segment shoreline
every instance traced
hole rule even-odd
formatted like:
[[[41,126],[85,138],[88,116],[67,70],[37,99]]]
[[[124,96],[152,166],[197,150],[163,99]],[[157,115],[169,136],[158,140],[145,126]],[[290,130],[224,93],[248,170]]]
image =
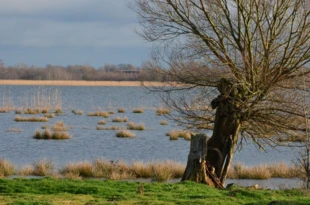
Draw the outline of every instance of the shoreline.
[[[165,84],[166,83],[159,82],[155,82],[149,81],[145,82],[139,81],[92,81],[64,80],[0,80],[0,85],[17,85],[48,86],[118,86],[129,87],[150,86],[164,86]]]

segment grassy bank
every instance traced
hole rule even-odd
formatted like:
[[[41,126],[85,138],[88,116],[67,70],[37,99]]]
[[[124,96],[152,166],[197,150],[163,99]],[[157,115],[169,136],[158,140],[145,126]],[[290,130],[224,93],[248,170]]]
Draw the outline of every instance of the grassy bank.
[[[201,184],[197,184],[190,182],[185,182],[174,184],[148,183],[113,181],[85,180],[60,180],[48,178],[44,179],[13,179],[15,180],[0,179],[0,204],[34,204],[55,205],[66,204],[83,205],[112,204],[206,204],[267,204],[274,202],[273,204],[310,204],[310,193],[302,190],[282,190],[278,191],[264,190],[255,190],[247,188],[235,187],[228,190],[217,190]]]
[[[68,81],[62,80],[64,81],[58,80],[0,80],[0,85],[31,85],[52,86],[140,86],[143,84],[139,81],[74,81],[66,80]],[[145,85],[152,86],[160,86],[164,85],[163,83],[157,82],[144,82]]]

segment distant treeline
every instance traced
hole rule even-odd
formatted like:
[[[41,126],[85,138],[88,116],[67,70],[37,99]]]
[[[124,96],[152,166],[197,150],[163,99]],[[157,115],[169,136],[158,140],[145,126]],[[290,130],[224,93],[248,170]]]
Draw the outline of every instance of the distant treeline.
[[[3,65],[0,60],[0,79],[10,79],[33,80],[78,80],[101,81],[168,81],[167,77],[163,76],[158,73],[153,69],[149,69],[137,67],[130,64],[118,64],[120,65],[107,64],[97,69],[89,65],[75,65],[61,66],[47,65],[44,67],[28,66],[24,64],[20,64],[16,66],[7,66]]]

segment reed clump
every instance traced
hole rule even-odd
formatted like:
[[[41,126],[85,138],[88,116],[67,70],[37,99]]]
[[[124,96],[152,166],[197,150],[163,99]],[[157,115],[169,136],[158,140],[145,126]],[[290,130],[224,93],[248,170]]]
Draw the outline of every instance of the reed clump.
[[[128,130],[120,130],[120,131],[116,133],[116,137],[123,138],[135,138],[136,136],[136,134],[132,132],[131,132]]]
[[[33,170],[31,175],[36,176],[51,176],[55,174],[55,166],[52,160],[43,159],[38,161],[33,164]]]
[[[161,116],[162,115],[166,115],[170,113],[170,110],[168,108],[164,108],[160,107],[161,108],[157,108],[156,111],[156,115]]]
[[[34,139],[38,139],[51,140],[61,140],[70,139],[73,137],[70,134],[64,131],[52,131],[49,129],[45,129],[45,130],[41,132],[40,130],[36,130],[33,136]]]
[[[96,129],[99,130],[120,130],[124,129],[124,127],[112,126],[108,127],[104,126],[97,126]]]
[[[55,114],[51,113],[48,113],[44,114],[44,117],[49,118],[54,118],[55,116]]]
[[[48,122],[48,118],[46,117],[35,116],[29,117],[23,117],[18,115],[16,116],[15,116],[14,120],[17,122]]]
[[[9,127],[8,132],[21,132],[24,131],[20,128],[10,128]]]
[[[7,159],[0,158],[0,178],[2,177],[6,177],[14,174],[15,173],[15,169],[13,165],[10,161],[6,160]]]
[[[75,115],[83,115],[84,114],[83,110],[77,110],[77,111],[73,109],[72,108],[72,113]]]
[[[87,114],[87,116],[97,117],[101,117],[108,118],[110,114],[107,112],[101,111],[97,111],[99,112],[92,112]]]
[[[160,123],[160,125],[168,125],[168,122],[164,120],[163,119]]]
[[[135,108],[134,110],[133,108],[133,113],[139,114],[144,113],[144,109],[142,108]]]
[[[9,113],[10,111],[10,109],[8,108],[0,108],[0,113]]]
[[[63,121],[59,121],[57,122],[52,126],[52,130],[55,131],[67,131],[67,128],[64,122]]]
[[[105,125],[106,123],[106,121],[104,120],[100,120],[100,122],[99,120],[97,124],[101,125]]]
[[[118,113],[125,113],[125,109],[123,108],[119,108],[117,109]]]
[[[191,132],[189,131],[182,131],[178,130],[174,130],[170,132],[166,134],[166,135],[170,137],[170,140],[178,140],[178,138],[184,138],[186,140],[190,141],[191,139]]]
[[[290,166],[283,162],[278,163],[270,165],[258,165],[250,167],[237,163],[229,170],[228,174],[228,178],[235,179],[259,179],[280,178],[295,178],[300,177],[300,172],[297,167],[293,166]]]
[[[126,117],[121,118],[123,117],[116,117],[112,119],[112,122],[118,122],[116,123],[127,122],[128,120],[128,118]]]
[[[92,165],[90,162],[86,161],[83,162],[73,163],[66,164],[64,168],[60,170],[60,173],[67,178],[77,178],[81,177],[88,178],[93,176],[92,169]]]
[[[141,131],[145,130],[145,125],[143,123],[135,124],[134,122],[130,122],[127,124],[127,128],[130,130],[136,130]]]

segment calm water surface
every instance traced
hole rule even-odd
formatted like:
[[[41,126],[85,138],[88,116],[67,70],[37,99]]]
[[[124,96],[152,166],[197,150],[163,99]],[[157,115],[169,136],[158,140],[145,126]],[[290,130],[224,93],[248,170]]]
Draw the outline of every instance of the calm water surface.
[[[161,126],[159,121],[166,120],[163,116],[156,116],[155,108],[161,106],[160,98],[155,93],[149,93],[146,89],[139,87],[79,87],[27,86],[0,86],[0,96],[2,101],[6,101],[10,97],[16,107],[25,107],[25,98],[30,98],[45,90],[58,91],[61,96],[63,115],[57,116],[46,123],[38,122],[15,122],[14,118],[16,114],[12,110],[10,113],[0,114],[0,129],[2,130],[0,138],[0,157],[8,159],[17,165],[25,165],[44,158],[54,160],[55,163],[60,166],[68,162],[73,162],[87,160],[91,161],[97,158],[102,157],[111,160],[123,160],[129,163],[136,161],[144,161],[144,162],[167,159],[186,163],[189,147],[189,142],[182,139],[175,141],[171,141],[165,134],[169,131],[182,128],[171,122],[166,126]],[[298,151],[283,147],[276,150],[269,148],[267,153],[257,150],[255,146],[249,141],[240,153],[236,152],[233,162],[240,162],[247,165],[252,165],[264,163],[274,163],[280,161],[284,161],[291,163]],[[126,123],[113,123],[108,121],[117,116],[123,117],[126,116],[131,121],[137,123],[144,123],[146,127],[146,131],[134,131],[137,137],[134,139],[123,139],[115,137],[115,131],[100,131],[96,130],[97,122],[103,119],[102,117],[89,117],[85,114],[98,110],[112,110],[116,112],[107,119],[107,126],[126,126]],[[72,139],[59,141],[35,140],[32,137],[36,129],[40,129],[42,125],[52,125],[62,119],[69,129]],[[132,114],[132,108],[144,107],[145,111],[143,114]],[[81,116],[72,114],[71,109],[84,110],[84,115]],[[23,130],[21,133],[12,132],[8,132],[8,128],[19,128]],[[125,108],[126,113],[116,113],[119,107]]]

